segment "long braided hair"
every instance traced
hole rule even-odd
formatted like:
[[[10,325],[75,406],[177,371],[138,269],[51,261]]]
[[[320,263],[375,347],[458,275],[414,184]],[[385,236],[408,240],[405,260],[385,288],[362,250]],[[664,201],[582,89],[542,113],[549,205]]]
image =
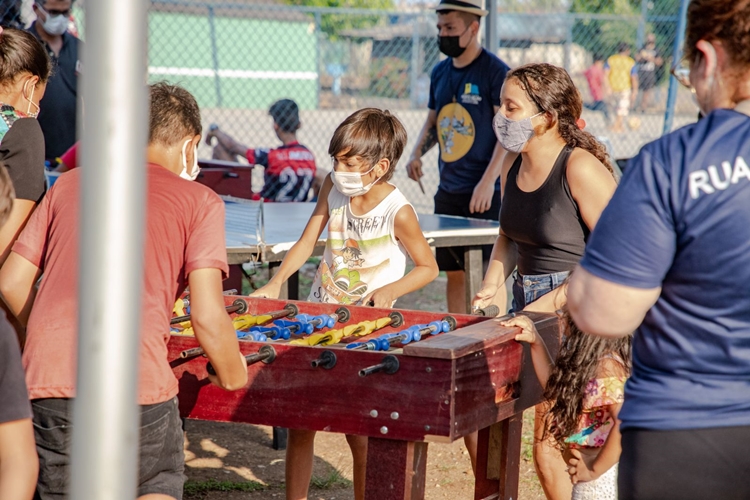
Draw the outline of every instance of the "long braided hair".
[[[561,330],[564,334],[564,339],[554,367],[544,392],[544,399],[552,404],[546,416],[548,425],[545,425],[544,439],[551,437],[561,449],[565,447],[564,440],[576,432],[580,417],[582,413],[586,386],[591,379],[597,378],[600,364],[606,355],[613,355],[618,357],[625,363],[624,370],[604,375],[607,376],[629,376],[631,369],[631,346],[632,336],[613,339],[594,336],[584,333],[575,325],[566,306],[564,306],[560,318]]]
[[[614,175],[608,152],[605,147],[590,133],[580,129],[577,123],[581,116],[583,105],[581,96],[565,69],[546,63],[532,63],[515,68],[508,73],[506,83],[514,79],[525,92],[530,101],[536,105],[540,110],[552,114],[553,124],[557,123],[560,135],[570,148],[580,148],[586,150],[594,156]],[[544,129],[537,131],[542,134]]]

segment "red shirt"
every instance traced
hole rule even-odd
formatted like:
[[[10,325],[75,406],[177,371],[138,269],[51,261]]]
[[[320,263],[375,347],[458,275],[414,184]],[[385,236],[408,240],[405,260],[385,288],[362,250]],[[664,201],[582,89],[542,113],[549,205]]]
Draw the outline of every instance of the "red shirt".
[[[315,158],[310,150],[297,142],[295,142],[273,149],[247,149],[246,158],[250,164],[264,166],[264,185],[260,194],[264,201],[281,202],[307,201],[308,193],[314,179],[316,169]]]
[[[592,65],[584,73],[588,83],[593,101],[600,101],[604,99],[603,82],[604,84],[604,70],[602,66]]]
[[[80,142],[76,142],[60,157],[60,161],[67,166],[68,169],[71,170],[78,167],[78,149]]]
[[[141,305],[141,336],[138,403],[144,405],[167,401],[178,393],[178,384],[167,359],[167,343],[169,339],[171,313],[176,299],[184,290],[189,273],[200,268],[217,268],[227,275],[223,202],[213,191],[203,185],[185,180],[158,165],[148,165],[147,213],[144,282]],[[23,358],[30,398],[69,398],[75,396],[77,341],[78,244],[80,168],[61,175],[34,212],[26,227],[13,247],[14,251],[41,269],[44,274],[30,315]]]

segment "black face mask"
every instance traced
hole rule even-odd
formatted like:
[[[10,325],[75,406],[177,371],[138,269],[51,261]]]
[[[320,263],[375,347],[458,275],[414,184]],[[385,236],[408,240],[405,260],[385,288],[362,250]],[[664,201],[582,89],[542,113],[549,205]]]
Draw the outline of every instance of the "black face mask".
[[[440,52],[451,58],[456,58],[461,56],[467,48],[460,46],[460,37],[468,31],[468,27],[461,35],[455,36],[438,36],[438,44]]]

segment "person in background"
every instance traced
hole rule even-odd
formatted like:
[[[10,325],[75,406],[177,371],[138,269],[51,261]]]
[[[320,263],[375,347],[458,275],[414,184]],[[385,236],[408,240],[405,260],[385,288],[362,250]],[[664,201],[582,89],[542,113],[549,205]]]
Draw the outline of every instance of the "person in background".
[[[79,53],[82,49],[81,42],[74,36],[68,32],[69,20],[72,10],[73,0],[34,0],[33,9],[37,17],[28,30],[39,40],[52,61],[53,69],[47,87],[45,97],[40,103],[41,108],[38,118],[45,140],[45,159],[51,166],[76,140],[76,111],[78,93],[77,86],[81,68]]]
[[[637,55],[638,88],[640,92],[640,101],[638,104],[638,110],[642,112],[646,112],[652,104],[654,89],[658,82],[658,70],[664,63],[656,48],[656,38],[653,33],[649,33],[646,38],[646,42]]]
[[[397,187],[388,182],[392,177],[407,140],[407,134],[401,122],[387,111],[374,108],[364,108],[351,115],[338,126],[331,140],[328,152],[333,160],[334,170],[324,183],[315,209],[302,235],[286,255],[278,271],[268,284],[254,292],[252,296],[277,298],[282,284],[306,262],[326,225],[328,234],[325,251],[314,280],[308,300],[314,302],[366,305],[382,308],[391,308],[399,297],[423,287],[437,277],[438,269],[430,248],[421,231],[415,210]],[[306,500],[313,466],[315,430],[290,429],[286,459],[286,500]],[[367,451],[367,436],[346,435],[353,457],[354,496],[356,500],[364,500]],[[414,267],[405,275],[406,256],[411,257]]]
[[[280,202],[307,201],[311,189],[316,182],[316,167],[314,155],[308,148],[298,142],[297,132],[301,126],[298,104],[290,99],[283,99],[273,103],[269,110],[273,120],[273,128],[283,146],[271,149],[250,148],[240,143],[219,129],[218,125],[211,125],[205,139],[207,145],[213,145],[213,159],[237,162],[239,156],[245,157],[250,164],[264,166],[264,185],[258,197],[265,201]]]
[[[166,355],[174,300],[190,285],[192,323],[196,337],[217,372],[209,381],[228,390],[240,389],[247,383],[247,370],[230,317],[226,314],[221,282],[228,272],[224,230],[224,206],[219,196],[205,186],[192,182],[198,171],[196,149],[201,137],[200,111],[193,96],[180,87],[159,83],[150,86],[149,142],[146,153],[147,194],[141,202],[147,205],[144,251],[143,290],[141,313],[138,401],[140,408],[140,428],[138,496],[145,500],[182,499],[184,477],[183,436],[177,401],[178,384]],[[73,399],[76,395],[76,359],[78,294],[79,226],[81,168],[61,176],[37,207],[0,272],[0,294],[12,313],[28,329],[23,361],[32,408],[40,470],[36,494],[38,500],[65,499],[68,491]]]
[[[492,120],[499,107],[500,91],[509,68],[502,60],[482,47],[479,41],[480,21],[488,12],[482,8],[482,1],[441,0],[437,7],[438,47],[448,57],[435,66],[431,75],[427,117],[406,166],[410,178],[421,183],[424,172],[421,158],[438,143],[440,149],[438,161],[439,183],[434,199],[435,207],[434,213],[439,214],[497,220],[500,208],[499,183],[500,166],[504,152],[492,133]],[[447,274],[446,296],[448,312],[466,313],[466,298],[463,248],[436,248],[436,258],[440,269]],[[490,257],[491,247],[487,244],[482,250],[485,266]]]
[[[589,110],[602,112],[606,121],[609,122],[609,113],[608,106],[606,101],[607,97],[606,93],[607,87],[605,83],[604,58],[599,54],[594,54],[592,65],[583,72],[589,87],[592,100],[589,104],[584,102],[584,107]]]
[[[611,96],[612,108],[615,112],[615,118],[611,130],[617,133],[624,132],[623,122],[628,115],[637,95],[638,85],[637,68],[634,60],[630,55],[630,45],[625,42],[620,42],[617,47],[617,54],[613,55],[608,58],[604,69],[605,73],[605,84],[607,89],[606,93]]]
[[[610,338],[624,337],[634,330],[632,375],[625,386],[625,400],[619,415],[622,437],[618,484],[620,499],[698,500],[750,498],[750,454],[746,448],[750,438],[750,177],[750,0],[692,0],[688,5],[683,65],[689,65],[689,79],[682,82],[692,88],[704,118],[649,143],[631,160],[619,186],[592,233],[582,261],[570,280],[567,300],[573,320],[587,333]]]
[[[21,16],[22,0],[0,0],[0,26],[7,28],[23,29],[24,25]]]
[[[34,493],[38,472],[38,461],[34,439],[31,408],[26,387],[17,336],[4,313],[0,312],[0,499],[30,500]],[[14,196],[12,184],[6,171],[0,163],[0,227],[6,222],[10,214]]]

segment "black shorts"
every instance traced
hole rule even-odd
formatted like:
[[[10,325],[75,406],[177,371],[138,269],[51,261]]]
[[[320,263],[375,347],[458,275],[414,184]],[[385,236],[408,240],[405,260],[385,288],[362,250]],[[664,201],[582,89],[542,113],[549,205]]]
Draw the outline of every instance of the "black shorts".
[[[750,426],[669,431],[658,431],[638,429],[625,429],[622,433],[622,453],[620,458],[618,476],[618,491],[620,500],[701,500],[716,499],[729,500],[750,499],[750,481],[747,476],[750,469],[750,454],[747,449],[750,442]]]
[[[181,422],[179,415],[177,397],[168,401],[152,405],[141,406],[141,418],[139,450],[139,478],[138,497],[149,494],[161,494],[170,496],[178,500],[182,499],[184,480],[184,442]],[[37,399],[32,402],[34,432],[40,464],[39,476],[34,500],[66,499],[68,495],[70,475],[70,461],[73,399]]]
[[[439,189],[434,197],[434,214],[447,215],[498,221],[500,208],[500,192],[496,191],[492,199],[490,209],[482,213],[470,213],[469,208],[472,194],[452,194]],[[436,258],[440,271],[457,271],[464,270],[464,247],[452,247],[448,248],[436,248]],[[491,256],[492,245],[482,245],[484,267],[486,268]]]

